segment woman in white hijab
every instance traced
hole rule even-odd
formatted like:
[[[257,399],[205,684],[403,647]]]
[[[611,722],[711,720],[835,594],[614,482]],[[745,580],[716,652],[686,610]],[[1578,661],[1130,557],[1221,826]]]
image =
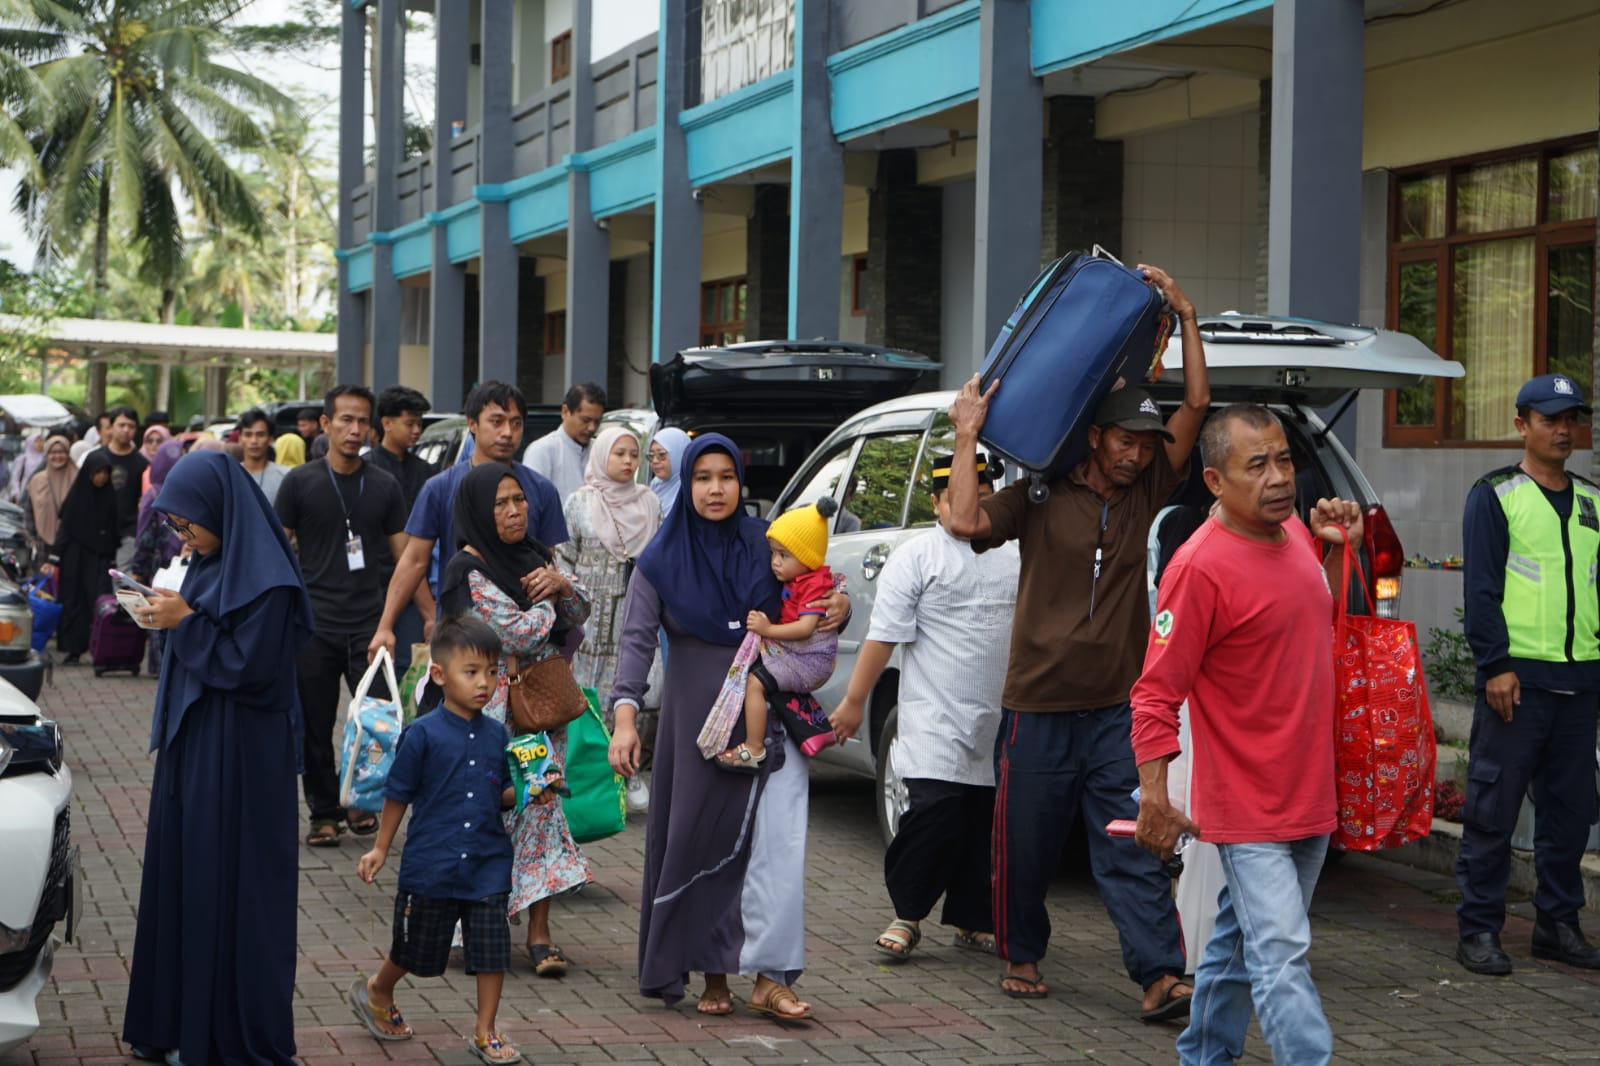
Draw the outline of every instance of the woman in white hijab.
[[[602,430],[589,450],[584,486],[569,496],[563,508],[570,540],[554,549],[558,560],[590,591],[591,609],[583,644],[571,663],[578,685],[594,688],[609,716],[608,696],[615,674],[627,582],[637,558],[654,535],[663,517],[658,496],[635,479],[640,463],[639,441],[622,426]]]

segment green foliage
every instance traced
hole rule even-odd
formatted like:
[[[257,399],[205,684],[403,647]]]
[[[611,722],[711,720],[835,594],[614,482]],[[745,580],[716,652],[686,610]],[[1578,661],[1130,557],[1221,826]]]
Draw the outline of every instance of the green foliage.
[[[1475,663],[1465,636],[1460,628],[1449,630],[1431,626],[1428,631],[1428,640],[1423,649],[1423,660],[1429,684],[1434,696],[1458,702],[1470,702],[1474,699],[1475,679]],[[1459,626],[1464,620],[1464,611],[1457,607],[1455,614]]]

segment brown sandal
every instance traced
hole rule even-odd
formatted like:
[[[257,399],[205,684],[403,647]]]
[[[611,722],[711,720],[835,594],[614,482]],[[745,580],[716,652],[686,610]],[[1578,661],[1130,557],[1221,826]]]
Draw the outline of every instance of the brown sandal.
[[[789,1013],[780,1009],[791,1004],[798,1005],[800,1001],[790,987],[782,985],[775,985],[774,990],[768,994],[765,1003],[757,1003],[753,999],[746,1005],[751,1013],[772,1018],[781,1022],[801,1022],[813,1020],[814,1014],[808,1006],[802,1013]]]

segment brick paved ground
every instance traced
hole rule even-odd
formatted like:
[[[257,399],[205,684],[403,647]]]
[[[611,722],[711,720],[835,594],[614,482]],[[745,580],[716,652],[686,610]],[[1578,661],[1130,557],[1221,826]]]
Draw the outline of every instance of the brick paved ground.
[[[554,906],[556,936],[578,964],[563,981],[539,980],[524,961],[507,981],[502,1026],[538,1066],[566,1063],[878,1063],[1171,1062],[1175,1026],[1142,1026],[1135,1017],[1135,989],[1120,972],[1114,935],[1087,878],[1064,876],[1049,899],[1056,936],[1044,969],[1055,990],[1044,1002],[1009,1001],[996,989],[997,962],[950,947],[944,931],[933,928],[914,962],[882,965],[869,946],[886,919],[880,847],[866,782],[818,773],[813,782],[808,893],[808,970],[798,990],[817,1007],[818,1023],[790,1029],[745,1016],[702,1020],[688,1002],[671,1011],[636,995],[633,964],[642,821],[622,836],[587,848],[597,884]],[[1510,980],[1473,979],[1453,964],[1452,886],[1447,879],[1364,857],[1351,857],[1326,874],[1314,909],[1314,968],[1336,1035],[1337,1061],[1441,1063],[1600,1062],[1600,978],[1528,959],[1529,909],[1520,904],[1506,937],[1519,969]],[[63,1066],[127,1061],[117,1040],[127,983],[151,761],[143,755],[153,683],[146,679],[94,679],[88,670],[60,670],[42,702],[63,724],[76,777],[74,825],[82,850],[87,900],[79,944],[63,947],[40,1005],[46,1027],[28,1046],[0,1057],[0,1066]],[[471,1026],[472,982],[461,970],[402,989],[401,1002],[420,1037],[411,1043],[378,1045],[353,1020],[343,996],[354,975],[376,965],[386,942],[392,878],[373,892],[354,877],[359,846],[348,838],[338,851],[302,851],[298,1042],[307,1066],[434,1060],[451,1066],[473,1062],[462,1041]],[[1245,1062],[1268,1061],[1254,1035]]]

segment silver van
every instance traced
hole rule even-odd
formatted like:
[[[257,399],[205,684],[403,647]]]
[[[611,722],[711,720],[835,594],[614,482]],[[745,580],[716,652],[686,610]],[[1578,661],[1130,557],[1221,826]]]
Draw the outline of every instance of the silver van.
[[[1281,416],[1295,453],[1305,506],[1320,496],[1338,496],[1362,503],[1368,532],[1364,566],[1380,615],[1397,615],[1404,553],[1380,500],[1343,444],[1327,429],[1364,388],[1401,388],[1426,377],[1460,378],[1462,365],[1442,359],[1414,338],[1397,332],[1300,320],[1228,314],[1201,318],[1213,404],[1247,401],[1267,404]],[[854,619],[841,639],[838,665],[830,682],[816,695],[825,708],[842,701],[871,613],[875,580],[897,545],[936,524],[930,497],[932,456],[953,450],[953,434],[946,412],[956,393],[943,390],[906,396],[874,405],[848,418],[811,453],[776,499],[772,516],[828,494],[841,504],[830,529],[828,564],[848,577]],[[899,660],[896,654],[878,682],[857,740],[825,750],[818,759],[876,778],[880,829],[891,840],[907,798],[894,761]],[[1149,388],[1169,412],[1182,401],[1181,342],[1175,338],[1165,357],[1162,377]],[[1199,478],[1190,478],[1174,502],[1209,503],[1209,495]]]

